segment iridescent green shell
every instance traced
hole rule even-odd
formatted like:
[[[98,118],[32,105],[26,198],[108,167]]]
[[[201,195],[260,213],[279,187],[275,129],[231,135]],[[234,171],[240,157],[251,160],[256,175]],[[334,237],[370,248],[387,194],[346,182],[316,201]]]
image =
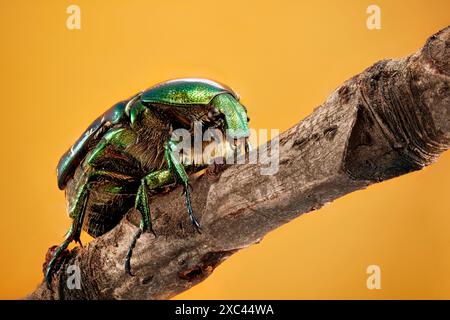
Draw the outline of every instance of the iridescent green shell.
[[[238,101],[240,97],[230,88],[217,82],[211,80],[195,78],[184,78],[182,79],[178,79],[166,81],[156,85],[148,89],[142,93],[141,100],[143,104],[161,104],[182,106],[185,105],[208,105],[215,96],[224,93],[231,93]]]
[[[96,137],[100,138],[98,133],[109,126],[120,122],[124,118],[127,101],[121,101],[109,109],[95,120],[93,122],[85,131],[78,140],[74,143],[72,147],[64,153],[59,162],[57,168],[57,180],[59,189],[64,189],[68,180],[73,176],[76,168],[88,152],[88,147]]]
[[[152,87],[128,100],[117,103],[94,121],[74,144],[61,158],[57,167],[58,188],[64,189],[68,181],[73,175],[76,168],[87,154],[89,146],[93,144],[95,139],[100,139],[108,127],[121,121],[126,117],[129,110],[126,110],[128,101],[136,108],[129,113],[129,119],[132,123],[134,118],[139,110],[135,107],[141,105],[144,109],[144,105],[155,104],[162,104],[178,106],[199,105],[208,105],[215,96],[224,93],[229,93],[239,100],[238,96],[233,90],[226,86],[212,80],[192,78],[182,78],[163,82]]]

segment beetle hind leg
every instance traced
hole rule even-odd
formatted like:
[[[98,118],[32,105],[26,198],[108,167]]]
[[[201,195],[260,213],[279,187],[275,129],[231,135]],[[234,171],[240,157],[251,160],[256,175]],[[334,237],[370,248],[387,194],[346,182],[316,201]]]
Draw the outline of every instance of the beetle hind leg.
[[[51,286],[53,274],[58,261],[62,254],[67,248],[72,241],[80,242],[80,235],[83,223],[84,215],[87,203],[89,196],[88,184],[85,184],[80,190],[77,197],[73,211],[74,220],[71,226],[65,237],[65,240],[57,247],[52,256],[47,266],[45,274],[45,279],[48,287],[51,291]]]

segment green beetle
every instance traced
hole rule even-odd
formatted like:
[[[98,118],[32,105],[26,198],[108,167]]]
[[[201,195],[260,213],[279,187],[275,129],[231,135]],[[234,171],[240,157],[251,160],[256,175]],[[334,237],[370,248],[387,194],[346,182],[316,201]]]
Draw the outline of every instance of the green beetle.
[[[57,168],[58,185],[61,190],[65,190],[69,214],[73,222],[64,240],[55,250],[47,266],[45,276],[47,283],[51,288],[52,275],[59,257],[72,241],[80,242],[80,234],[82,229],[92,236],[97,237],[107,232],[117,225],[130,208],[134,207],[141,213],[141,224],[130,244],[125,260],[125,271],[131,275],[130,262],[133,249],[142,232],[152,231],[148,194],[150,191],[175,182],[183,186],[186,206],[189,217],[194,226],[199,230],[200,225],[192,211],[189,188],[189,182],[186,166],[175,156],[174,151],[177,143],[171,139],[172,131],[181,127],[192,131],[194,121],[200,121],[206,129],[212,127],[231,133],[236,138],[248,137],[249,132],[246,108],[240,103],[238,95],[228,87],[212,80],[193,78],[184,78],[163,82],[135,95],[131,98],[116,104],[95,120],[75,143],[61,158]]]

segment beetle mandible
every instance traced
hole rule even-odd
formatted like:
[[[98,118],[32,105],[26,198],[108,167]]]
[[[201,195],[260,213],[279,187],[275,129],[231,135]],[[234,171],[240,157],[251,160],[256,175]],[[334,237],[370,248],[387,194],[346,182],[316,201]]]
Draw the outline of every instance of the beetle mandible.
[[[67,152],[61,158],[57,167],[58,188],[65,191],[68,204],[68,212],[73,222],[62,243],[55,249],[46,269],[45,276],[47,284],[51,287],[52,276],[58,259],[72,241],[80,243],[80,234],[82,229],[95,238],[100,236],[112,229],[133,206],[141,215],[140,225],[129,246],[125,261],[125,271],[131,275],[130,261],[134,247],[142,232],[153,231],[151,221],[148,192],[173,183],[182,184],[188,216],[195,227],[199,231],[200,225],[192,210],[189,187],[189,179],[186,170],[188,165],[181,162],[174,153],[177,142],[170,138],[174,129],[182,128],[192,130],[193,122],[198,121],[208,128],[213,127],[225,132],[233,132],[235,138],[246,138],[249,134],[247,110],[239,101],[239,96],[229,87],[211,80],[195,78],[184,78],[163,82],[152,87],[116,104],[95,120]]]

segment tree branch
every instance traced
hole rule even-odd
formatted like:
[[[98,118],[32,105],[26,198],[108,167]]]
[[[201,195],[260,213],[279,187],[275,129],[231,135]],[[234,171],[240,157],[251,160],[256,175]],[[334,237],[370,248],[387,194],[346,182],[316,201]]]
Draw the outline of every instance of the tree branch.
[[[135,277],[125,274],[123,265],[127,248],[136,229],[138,216],[133,210],[110,232],[94,240],[82,249],[76,248],[66,258],[64,265],[77,264],[81,269],[82,290],[69,290],[66,285],[66,272],[59,272],[59,281],[55,280],[55,288],[60,288],[51,293],[43,283],[27,298],[35,299],[166,299],[190,288],[210,275],[215,267],[238,250],[259,242],[266,233],[309,211],[315,210],[337,198],[375,183],[417,170],[434,162],[450,145],[450,26],[430,38],[419,52],[400,60],[383,60],[347,81],[307,118],[280,136],[279,159],[279,172],[274,175],[261,175],[260,170],[265,164],[210,167],[205,174],[194,176],[192,197],[193,207],[203,226],[203,234],[197,234],[186,217],[184,200],[179,189],[152,197],[151,206],[157,237],[150,233],[143,234],[137,244],[132,261]]]

